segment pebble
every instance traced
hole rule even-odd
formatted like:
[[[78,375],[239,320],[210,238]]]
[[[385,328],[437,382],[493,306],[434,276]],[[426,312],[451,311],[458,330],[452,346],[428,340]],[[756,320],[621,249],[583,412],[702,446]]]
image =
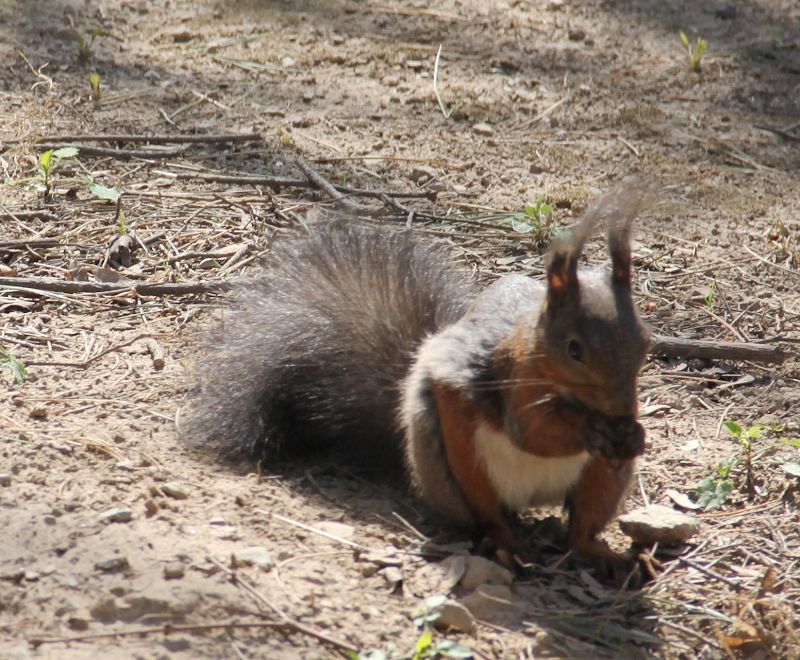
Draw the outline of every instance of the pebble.
[[[251,546],[233,553],[237,561],[245,564],[256,565],[266,571],[270,571],[275,564],[270,554],[264,546]]]
[[[0,486],[5,487],[9,487],[11,484],[12,478],[10,474],[6,473],[0,473]]]
[[[485,584],[474,592],[460,599],[460,603],[464,605],[478,619],[491,621],[506,610],[516,606],[511,588],[506,585]]]
[[[77,631],[86,631],[89,627],[89,623],[87,619],[80,617],[71,617],[67,619],[67,624],[70,629]]]
[[[186,490],[179,482],[171,481],[160,486],[163,493],[169,497],[179,500],[183,500],[188,499],[189,496]]]
[[[651,545],[655,543],[668,546],[682,543],[698,532],[700,528],[700,522],[695,516],[676,511],[669,507],[661,505],[651,505],[647,507],[643,507],[619,517],[620,529],[635,542],[644,545]]]
[[[492,127],[485,123],[477,123],[472,128],[473,133],[480,136],[492,136],[494,133]]]
[[[115,556],[97,561],[94,565],[95,569],[108,573],[121,572],[130,568],[127,558],[123,556]]]
[[[163,572],[164,578],[168,580],[173,579],[180,579],[184,577],[185,571],[185,567],[183,563],[179,562],[170,562],[164,566]]]
[[[442,630],[453,629],[463,632],[471,632],[475,625],[475,618],[468,608],[461,603],[449,599],[442,607],[437,618],[434,622],[434,626],[438,629]]]
[[[494,562],[479,556],[470,556],[466,558],[466,565],[464,574],[460,581],[461,586],[468,590],[473,590],[485,584],[502,585],[510,585],[513,580],[513,574],[507,569]]]
[[[99,514],[98,520],[103,523],[125,523],[130,522],[133,518],[133,512],[129,509],[117,507],[113,507]]]

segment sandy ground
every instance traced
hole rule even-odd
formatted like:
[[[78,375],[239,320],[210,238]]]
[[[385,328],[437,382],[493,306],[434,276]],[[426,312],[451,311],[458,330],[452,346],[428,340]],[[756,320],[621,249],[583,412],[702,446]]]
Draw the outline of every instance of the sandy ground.
[[[0,346],[27,366],[25,382],[17,382],[6,358],[0,369],[0,656],[10,658],[320,658],[378,650],[390,657],[412,657],[422,633],[414,617],[432,595],[467,600],[478,620],[472,631],[436,631],[428,651],[447,653],[446,640],[457,641],[478,657],[800,657],[798,495],[798,361],[794,354],[783,364],[652,358],[643,370],[641,400],[649,446],[626,509],[650,502],[676,507],[707,478],[731,485],[728,500],[700,514],[702,531],[666,562],[666,571],[639,592],[617,592],[562,559],[563,548],[528,577],[481,587],[488,598],[454,580],[452,556],[471,540],[435,525],[403,487],[325,463],[224,466],[180,445],[173,423],[203,326],[221,298],[184,287],[248,274],[276,236],[288,232],[316,205],[330,206],[329,196],[299,184],[298,155],[333,183],[371,190],[436,193],[436,199],[353,197],[399,227],[410,218],[418,230],[447,243],[485,279],[510,270],[541,274],[542,248],[550,229],[518,234],[508,216],[540,201],[556,207],[550,218],[558,226],[572,223],[592,197],[629,172],[662,181],[664,200],[637,225],[634,249],[637,297],[647,322],[660,334],[797,347],[800,310],[799,186],[800,10],[794,1],[695,2],[687,1],[376,2],[44,1],[0,2],[0,167],[0,277],[22,277],[15,285],[0,279]],[[678,31],[709,42],[699,72],[691,72]],[[768,425],[747,447],[723,427],[725,421]],[[46,180],[38,160],[49,147],[80,146],[59,160]],[[42,277],[64,283],[105,282],[116,291],[41,288]],[[131,135],[207,136],[197,142],[135,143]],[[134,296],[128,281],[172,284],[179,288]],[[119,208],[86,180],[123,192]],[[128,262],[116,239],[132,232],[134,257]],[[605,258],[599,238],[590,245],[589,262]],[[208,135],[257,133],[256,137],[213,141]],[[100,74],[101,95],[92,99],[90,73]],[[442,45],[437,81],[442,108],[434,93],[434,61]],[[280,188],[263,178],[280,176],[298,181]],[[614,525],[608,540],[625,545]]]

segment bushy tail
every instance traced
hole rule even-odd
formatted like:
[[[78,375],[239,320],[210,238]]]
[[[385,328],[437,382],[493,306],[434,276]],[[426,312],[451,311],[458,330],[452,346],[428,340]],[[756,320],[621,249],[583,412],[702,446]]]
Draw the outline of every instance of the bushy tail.
[[[193,444],[206,446],[224,455],[248,454],[257,457],[283,449],[294,451],[312,447],[339,450],[356,459],[368,461],[400,460],[400,434],[396,420],[401,383],[407,371],[415,348],[425,336],[459,319],[474,296],[472,279],[440,250],[417,240],[411,233],[365,227],[352,220],[340,220],[314,223],[308,235],[276,243],[261,274],[238,285],[230,307],[212,333],[194,370],[195,384],[180,418],[181,433]]]

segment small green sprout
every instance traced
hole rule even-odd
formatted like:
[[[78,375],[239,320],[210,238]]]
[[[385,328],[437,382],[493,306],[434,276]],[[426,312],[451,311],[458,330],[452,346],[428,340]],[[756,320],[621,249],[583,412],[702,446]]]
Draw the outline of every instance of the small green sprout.
[[[707,49],[708,45],[707,41],[698,36],[694,47],[692,45],[687,35],[682,31],[680,31],[679,36],[689,60],[691,70],[698,73],[700,72],[703,57]]]
[[[510,224],[514,231],[527,235],[537,244],[544,244],[548,242],[551,236],[553,225],[550,217],[556,207],[546,202],[543,198],[539,198],[536,202],[525,206],[523,212],[510,214],[500,219],[500,224]]]
[[[62,160],[74,157],[78,154],[78,149],[73,147],[66,147],[55,150],[47,150],[39,155],[38,164],[45,200],[50,200],[53,173],[58,163]]]
[[[101,28],[95,28],[89,32],[88,38],[84,38],[77,30],[74,31],[78,45],[78,61],[82,64],[91,60],[93,56],[93,48],[96,38],[100,36],[113,36],[110,32]]]
[[[16,383],[22,384],[27,379],[27,369],[22,361],[14,357],[10,351],[1,345],[0,346],[0,369],[8,369],[11,373]]]
[[[97,103],[101,100],[102,96],[101,82],[101,78],[100,74],[96,72],[91,72],[89,78],[91,89],[91,97],[94,102]]]

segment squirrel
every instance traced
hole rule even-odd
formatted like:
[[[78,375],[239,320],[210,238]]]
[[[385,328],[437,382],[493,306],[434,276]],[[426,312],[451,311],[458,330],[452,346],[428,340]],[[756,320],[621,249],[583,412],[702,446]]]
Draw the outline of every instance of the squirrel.
[[[568,513],[569,548],[615,579],[631,565],[596,537],[616,513],[634,470],[635,458],[644,451],[644,430],[637,420],[637,378],[649,344],[649,334],[632,300],[630,238],[632,221],[647,202],[652,188],[640,181],[628,179],[593,203],[568,237],[556,239],[547,254],[545,283],[519,274],[504,276],[480,291],[472,276],[441,248],[419,239],[412,230],[395,232],[345,219],[313,224],[304,236],[275,242],[263,271],[239,285],[231,306],[208,338],[203,357],[195,366],[194,383],[179,429],[193,443],[226,455],[267,456],[275,452],[332,449],[373,465],[403,462],[411,485],[426,505],[452,523],[480,530],[508,557],[526,556],[512,532],[507,513],[534,505],[563,503]],[[607,220],[611,271],[583,271],[577,267],[585,242],[601,220]]]

